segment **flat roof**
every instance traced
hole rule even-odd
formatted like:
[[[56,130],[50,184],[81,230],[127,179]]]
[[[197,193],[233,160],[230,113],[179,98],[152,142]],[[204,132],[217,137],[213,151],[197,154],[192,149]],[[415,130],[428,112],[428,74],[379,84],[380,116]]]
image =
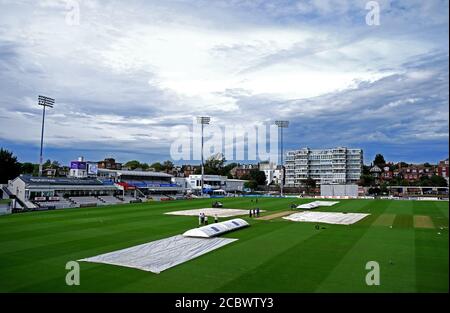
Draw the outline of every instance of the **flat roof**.
[[[226,176],[216,175],[203,175],[204,179],[207,180],[226,180],[227,178]],[[202,175],[200,174],[192,174],[194,175],[189,175],[189,179],[194,179],[201,178]]]
[[[116,173],[119,176],[123,176],[121,175],[128,176],[135,176],[158,177],[171,178],[174,176],[169,174],[161,172],[143,171],[120,170],[103,169],[98,169],[98,172],[112,173]]]
[[[81,178],[59,177],[55,178],[41,177],[36,177],[24,175],[17,177],[22,180],[27,184],[32,185],[77,185],[75,186],[84,185],[88,185],[92,186],[103,185],[103,184],[100,180],[91,178]]]

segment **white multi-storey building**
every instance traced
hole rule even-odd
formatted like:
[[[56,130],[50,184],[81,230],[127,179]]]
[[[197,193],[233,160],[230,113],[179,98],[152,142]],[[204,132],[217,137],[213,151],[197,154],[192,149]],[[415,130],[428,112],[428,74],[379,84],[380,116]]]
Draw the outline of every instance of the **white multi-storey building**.
[[[351,184],[357,183],[361,176],[363,163],[363,153],[362,149],[350,149],[343,147],[339,147],[331,149],[314,149],[304,148],[299,150],[289,151],[286,153],[285,164],[285,186],[290,187],[301,187],[307,179],[311,178],[315,180],[317,184]]]

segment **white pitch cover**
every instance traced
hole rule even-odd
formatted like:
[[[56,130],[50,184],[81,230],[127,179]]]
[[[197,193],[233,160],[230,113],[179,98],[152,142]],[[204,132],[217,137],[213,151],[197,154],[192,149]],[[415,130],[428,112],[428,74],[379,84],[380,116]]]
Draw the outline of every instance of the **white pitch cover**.
[[[317,201],[313,202],[320,206],[332,206],[339,203],[339,201]]]
[[[212,224],[189,230],[184,233],[183,236],[190,237],[204,238],[208,238],[216,236],[245,227],[250,226],[245,220],[237,218],[239,219],[234,219],[218,223],[212,223]]]
[[[226,245],[237,240],[228,238],[194,238],[177,235],[172,237],[167,238],[104,254],[79,260],[80,261],[108,264],[134,268],[159,274],[161,272],[167,269],[195,258]]]
[[[313,202],[312,202],[304,204],[297,206],[297,209],[313,209],[322,206],[332,206],[340,202],[336,201],[315,201]]]
[[[220,218],[224,218],[229,217],[246,215],[249,214],[249,210],[236,209],[220,208],[204,208],[200,209],[184,210],[164,213],[167,215],[191,216],[199,216],[200,213],[203,213],[208,216],[213,217],[216,215]],[[265,212],[264,210],[260,210],[260,212]]]
[[[319,207],[319,205],[313,202],[305,204],[304,204],[297,206],[297,209],[311,209]]]
[[[295,213],[283,218],[284,219],[293,221],[298,222],[315,222],[333,224],[349,225],[355,223],[369,215],[370,214],[356,213],[351,213],[329,212],[313,212],[307,211],[309,212],[303,212]]]

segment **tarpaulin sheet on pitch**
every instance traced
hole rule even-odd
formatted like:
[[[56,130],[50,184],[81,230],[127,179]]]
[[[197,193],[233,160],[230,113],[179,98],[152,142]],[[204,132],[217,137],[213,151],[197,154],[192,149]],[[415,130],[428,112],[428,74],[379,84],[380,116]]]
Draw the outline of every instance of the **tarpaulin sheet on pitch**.
[[[228,217],[238,216],[245,215],[249,214],[249,210],[234,209],[220,208],[203,208],[199,209],[186,210],[176,211],[164,213],[169,215],[192,216],[199,216],[200,213],[203,213],[208,216],[213,217],[216,215],[223,218]],[[265,212],[264,210],[260,210],[260,213]]]
[[[349,225],[355,223],[369,215],[370,214],[356,213],[350,213],[328,212],[314,212],[309,211],[296,213],[282,218],[285,219],[297,222],[315,222],[333,224]]]
[[[79,261],[102,263],[121,266],[134,268],[155,273],[160,273],[160,272],[195,258],[219,248],[237,240],[228,238],[190,238],[179,235],[167,238],[104,254],[80,260]]]
[[[322,206],[332,206],[340,202],[324,201],[315,201],[313,202],[312,202],[304,204],[297,206],[297,209],[313,209]]]

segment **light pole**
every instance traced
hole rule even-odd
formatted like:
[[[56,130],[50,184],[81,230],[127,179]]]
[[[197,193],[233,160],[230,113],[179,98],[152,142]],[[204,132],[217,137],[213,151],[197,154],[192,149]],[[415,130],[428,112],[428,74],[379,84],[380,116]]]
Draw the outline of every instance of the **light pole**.
[[[204,156],[203,152],[204,148],[204,125],[208,125],[210,122],[210,117],[207,117],[203,116],[201,117],[197,117],[197,121],[200,125],[201,123],[201,197],[203,197],[204,183]]]
[[[43,106],[42,124],[41,135],[40,155],[39,172],[39,177],[43,176],[42,175],[43,165],[43,139],[44,133],[45,115],[46,107],[53,108],[53,106],[55,102],[55,100],[51,98],[39,95],[38,98],[38,105]]]
[[[281,167],[282,171],[281,175],[280,194],[281,196],[285,195],[283,193],[283,189],[284,183],[285,173],[283,161],[283,153],[284,155],[283,146],[283,128],[288,128],[289,124],[289,121],[287,121],[277,120],[276,122],[275,120],[275,125],[277,125],[280,133],[281,153]]]

